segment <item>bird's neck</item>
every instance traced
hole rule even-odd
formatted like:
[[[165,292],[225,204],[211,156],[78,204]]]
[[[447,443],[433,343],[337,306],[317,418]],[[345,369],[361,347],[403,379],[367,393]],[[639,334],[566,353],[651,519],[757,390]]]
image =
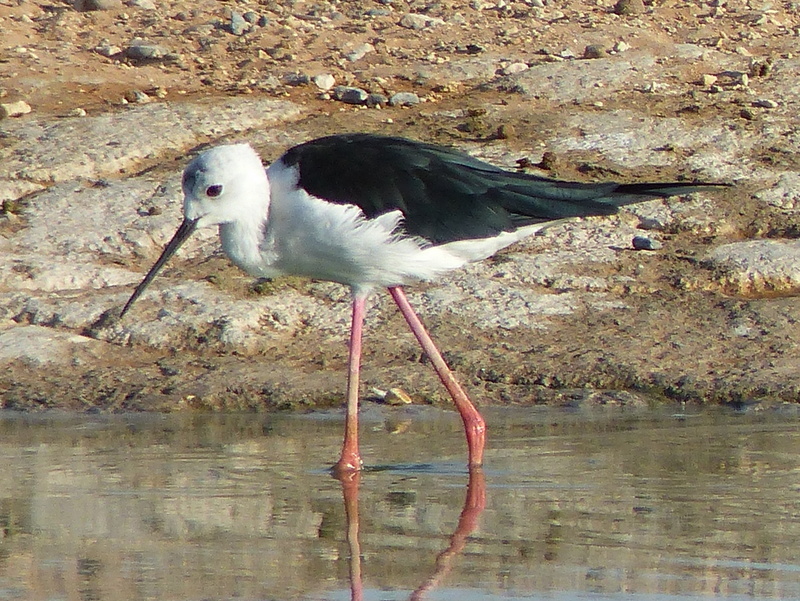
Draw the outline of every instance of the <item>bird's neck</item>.
[[[249,210],[236,219],[219,225],[219,234],[223,249],[232,262],[247,273],[256,277],[272,277],[276,275],[270,268],[271,260],[268,246],[265,242],[267,235],[267,222],[269,214],[269,188],[267,187],[263,198],[254,198]]]

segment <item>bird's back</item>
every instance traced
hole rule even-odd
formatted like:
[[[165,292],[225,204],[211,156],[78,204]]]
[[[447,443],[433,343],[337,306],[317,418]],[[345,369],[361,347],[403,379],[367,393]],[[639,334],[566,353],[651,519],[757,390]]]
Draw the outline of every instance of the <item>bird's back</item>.
[[[410,235],[419,236],[435,244],[491,237],[529,225],[580,216],[614,214],[619,206],[648,199],[690,192],[705,185],[687,182],[647,184],[590,183],[564,182],[524,173],[507,171],[452,149],[401,138],[359,133],[328,136],[292,148],[281,158],[282,162],[299,170],[299,184],[310,194],[334,203],[357,204],[368,219],[397,209],[404,214],[403,228]]]

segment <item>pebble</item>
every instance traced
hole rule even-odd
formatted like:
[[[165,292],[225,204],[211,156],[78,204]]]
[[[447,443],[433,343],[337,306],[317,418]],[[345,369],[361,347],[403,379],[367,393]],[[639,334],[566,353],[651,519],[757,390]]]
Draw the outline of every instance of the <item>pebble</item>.
[[[229,25],[229,31],[234,35],[240,36],[250,29],[250,24],[245,19],[242,14],[236,11],[232,11],[231,13]]]
[[[758,99],[751,104],[755,107],[771,109],[777,108],[779,105],[778,103],[772,100],[768,99]]]
[[[334,99],[350,104],[359,105],[365,104],[366,101],[369,95],[368,92],[360,88],[342,85],[333,87],[333,95]]]
[[[647,236],[635,236],[632,240],[632,245],[635,250],[657,250],[662,248],[662,243],[654,239]]]
[[[313,83],[322,91],[327,91],[334,87],[335,83],[335,79],[334,76],[328,73],[324,73],[316,75],[312,78]]]
[[[257,25],[259,21],[260,17],[256,12],[252,11],[246,11],[242,16],[246,22],[252,25]]]
[[[153,0],[128,0],[127,2],[128,6],[150,11],[155,10],[157,8]]]
[[[294,87],[298,86],[307,85],[312,81],[311,77],[307,74],[303,73],[286,73],[281,79],[284,84]]]
[[[104,43],[95,47],[94,51],[103,56],[107,57],[111,57],[118,54],[122,53],[122,48],[118,46],[109,44],[108,43]]]
[[[32,110],[31,106],[23,100],[17,100],[19,101],[0,103],[0,119],[11,117],[18,117],[31,112]]]
[[[135,61],[155,61],[164,59],[167,54],[167,50],[163,47],[157,44],[147,42],[139,39],[134,39],[124,51],[125,56],[129,59]]]
[[[390,106],[412,106],[420,103],[420,98],[416,93],[410,92],[399,92],[394,94],[390,97],[388,102]]]
[[[376,50],[373,45],[368,43],[364,43],[354,49],[350,51],[345,54],[345,58],[351,62],[354,62],[362,58],[367,54]]]
[[[75,0],[74,7],[76,11],[80,12],[101,11],[121,9],[123,6],[121,0]]]
[[[502,69],[502,75],[513,75],[528,70],[529,66],[525,63],[519,62],[515,62],[508,65]]]
[[[124,98],[128,103],[145,104],[151,102],[151,98],[145,93],[137,89],[133,89],[125,93]]]
[[[366,105],[370,107],[377,107],[386,106],[389,102],[389,98],[383,94],[379,93],[370,93],[366,100]]]
[[[443,19],[415,13],[406,13],[399,22],[399,25],[408,29],[419,30],[430,28],[442,25],[446,22]]]
[[[613,9],[615,14],[624,16],[642,14],[645,10],[645,8],[643,0],[618,0]]]
[[[701,85],[705,87],[709,87],[715,84],[718,80],[717,76],[710,74],[703,74],[700,81]]]
[[[607,55],[607,49],[604,45],[598,44],[590,44],[585,47],[583,55],[583,58],[588,59],[592,59],[601,58]]]

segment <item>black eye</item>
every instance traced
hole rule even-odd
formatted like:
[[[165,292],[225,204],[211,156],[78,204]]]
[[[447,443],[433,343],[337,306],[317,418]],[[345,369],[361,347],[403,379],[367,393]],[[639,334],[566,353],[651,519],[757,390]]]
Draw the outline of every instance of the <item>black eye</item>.
[[[219,184],[213,185],[207,187],[205,192],[208,197],[214,198],[219,196],[222,192],[223,186]]]

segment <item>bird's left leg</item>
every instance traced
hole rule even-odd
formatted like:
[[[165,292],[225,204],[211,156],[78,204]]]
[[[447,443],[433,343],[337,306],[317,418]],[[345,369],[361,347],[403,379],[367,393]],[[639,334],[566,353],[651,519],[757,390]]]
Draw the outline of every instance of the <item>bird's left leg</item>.
[[[345,431],[342,451],[340,459],[333,467],[334,473],[341,474],[360,470],[363,463],[359,453],[358,438],[358,417],[359,383],[363,325],[367,294],[353,292],[353,296],[351,329],[349,350],[347,398]]]
[[[469,399],[466,393],[457,381],[419,318],[408,301],[403,289],[398,286],[393,286],[388,289],[415,336],[432,363],[440,379],[450,394],[463,421],[467,440],[470,466],[481,466],[485,442],[485,421]]]

